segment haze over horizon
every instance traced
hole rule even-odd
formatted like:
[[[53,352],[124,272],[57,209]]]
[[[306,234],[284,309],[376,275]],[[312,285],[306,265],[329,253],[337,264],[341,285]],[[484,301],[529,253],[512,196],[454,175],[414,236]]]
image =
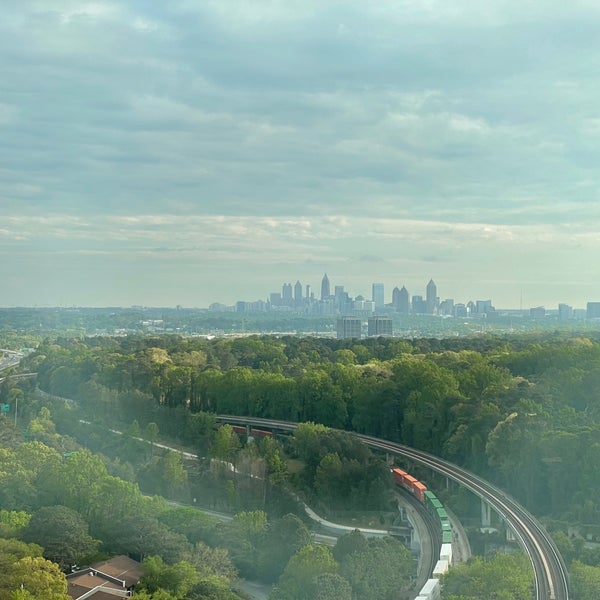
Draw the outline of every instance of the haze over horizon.
[[[600,252],[600,118],[598,114],[600,54],[600,3],[589,1],[561,2],[404,0],[364,2],[217,0],[158,3],[61,0],[7,0],[0,23],[0,306],[207,306],[211,303],[264,299],[284,282],[310,284],[317,295],[323,272],[352,295],[369,295],[372,282],[385,282],[387,303],[395,285],[424,296],[427,280],[434,278],[440,297],[462,302],[490,298],[496,307],[513,308],[566,303],[579,308],[600,298],[597,262]]]

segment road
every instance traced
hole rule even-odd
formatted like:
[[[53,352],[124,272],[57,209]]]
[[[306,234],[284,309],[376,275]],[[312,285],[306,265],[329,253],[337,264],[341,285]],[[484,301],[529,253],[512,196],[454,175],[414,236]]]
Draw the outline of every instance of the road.
[[[569,600],[568,573],[566,566],[556,546],[551,537],[537,519],[496,486],[458,466],[429,454],[398,444],[366,435],[354,434],[371,448],[407,457],[436,471],[464,486],[489,503],[512,528],[521,546],[528,556],[534,569],[536,600]],[[220,415],[218,421],[239,424],[248,424],[283,431],[292,431],[297,427],[297,423],[266,419],[224,415]]]

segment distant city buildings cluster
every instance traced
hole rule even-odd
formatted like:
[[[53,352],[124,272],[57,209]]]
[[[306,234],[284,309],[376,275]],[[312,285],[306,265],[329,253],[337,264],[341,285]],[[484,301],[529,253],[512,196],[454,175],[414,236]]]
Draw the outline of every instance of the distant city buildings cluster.
[[[352,298],[341,284],[332,286],[326,273],[321,281],[320,294],[316,295],[312,290],[310,285],[303,286],[299,280],[294,284],[284,282],[281,292],[270,292],[268,300],[251,302],[239,301],[232,307],[217,303],[210,305],[210,310],[243,312],[278,311],[290,311],[314,315],[341,316],[354,316],[366,318],[379,312],[390,313],[432,315],[465,317],[477,314],[481,315],[494,311],[491,300],[483,300],[471,301],[465,304],[455,303],[453,299],[445,299],[441,301],[437,294],[437,287],[434,281],[430,280],[426,287],[425,296],[415,294],[411,297],[405,286],[394,288],[391,295],[391,302],[386,304],[384,283],[373,283],[371,297],[366,299],[362,294]]]
[[[496,310],[490,299],[457,303],[451,298],[440,300],[435,282],[431,278],[425,287],[425,295],[410,295],[405,286],[392,288],[391,302],[386,303],[385,288],[384,283],[372,283],[370,299],[360,295],[353,298],[345,290],[343,285],[332,286],[327,274],[322,279],[319,293],[315,294],[310,285],[303,286],[301,282],[283,284],[281,292],[271,292],[267,300],[260,300],[253,302],[239,301],[232,306],[216,303],[210,305],[209,310],[215,311],[248,312],[286,311],[309,316],[324,316],[337,317],[337,338],[360,337],[365,330],[365,320],[367,336],[392,335],[392,315],[426,315],[462,318],[474,317],[485,318],[495,315]],[[559,321],[567,321],[575,319],[600,319],[600,302],[587,302],[587,310],[578,310],[564,303],[558,304],[558,311],[553,311]],[[543,306],[530,308],[528,316],[533,319],[543,319],[550,313]]]

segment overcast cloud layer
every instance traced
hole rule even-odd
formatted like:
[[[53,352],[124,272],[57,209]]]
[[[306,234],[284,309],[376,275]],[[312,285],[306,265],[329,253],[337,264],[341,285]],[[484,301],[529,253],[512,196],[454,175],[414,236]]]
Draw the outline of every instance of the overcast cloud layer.
[[[323,271],[353,294],[369,295],[372,281],[385,281],[387,302],[395,285],[406,285],[411,294],[423,294],[429,277],[437,282],[439,295],[460,301],[491,298],[498,307],[540,306],[554,308],[559,301],[578,306],[600,298],[600,76],[600,2],[590,1],[462,0],[297,1],[293,0],[191,0],[107,2],[4,0],[0,30],[0,305],[163,305],[206,306],[214,301],[256,300],[297,279],[317,290]]]

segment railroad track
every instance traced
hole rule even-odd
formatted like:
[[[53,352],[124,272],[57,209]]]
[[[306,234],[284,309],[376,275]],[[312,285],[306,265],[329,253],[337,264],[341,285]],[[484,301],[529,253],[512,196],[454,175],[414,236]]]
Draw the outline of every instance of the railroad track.
[[[521,546],[528,556],[533,566],[535,582],[535,600],[569,600],[568,573],[566,566],[552,538],[534,516],[496,486],[460,467],[430,454],[399,444],[361,434],[354,434],[371,448],[403,456],[424,465],[464,486],[491,505],[494,509],[512,528]],[[299,424],[261,418],[220,415],[217,420],[223,422],[255,425],[283,431],[293,431]]]

